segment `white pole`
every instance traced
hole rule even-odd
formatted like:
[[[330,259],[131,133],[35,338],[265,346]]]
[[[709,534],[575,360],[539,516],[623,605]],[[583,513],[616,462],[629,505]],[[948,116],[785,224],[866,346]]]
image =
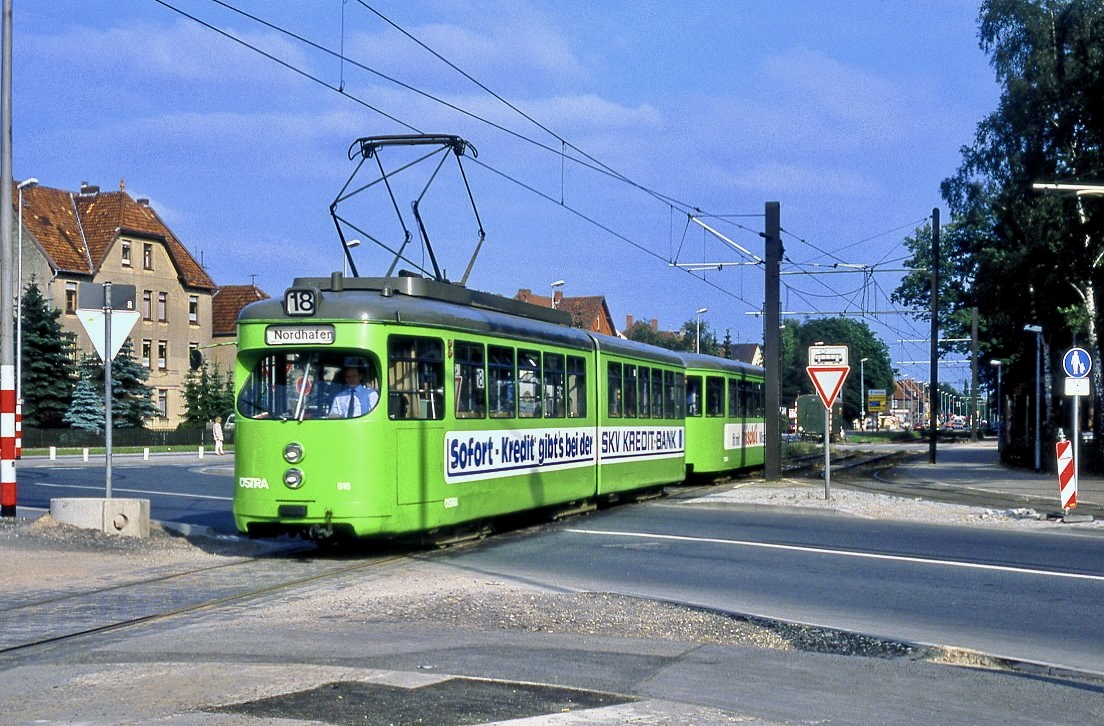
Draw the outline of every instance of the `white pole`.
[[[824,460],[825,500],[831,501],[830,484],[830,427],[831,407],[825,407],[824,446]]]
[[[49,446],[49,461],[56,461],[56,446]]]

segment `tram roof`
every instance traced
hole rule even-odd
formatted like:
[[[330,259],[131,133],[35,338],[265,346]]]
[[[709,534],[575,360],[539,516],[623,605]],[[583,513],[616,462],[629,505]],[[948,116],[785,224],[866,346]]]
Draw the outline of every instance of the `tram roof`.
[[[362,277],[348,278],[337,273],[327,278],[295,278],[292,289],[313,289],[319,292],[317,315],[296,320],[336,320],[389,322],[437,327],[502,337],[529,340],[579,349],[593,349],[593,343],[587,331],[570,326],[571,318],[568,313],[450,284],[418,277]],[[239,321],[286,319],[282,300],[266,300],[246,306],[239,315]]]
[[[692,370],[717,370],[731,372],[739,372],[752,375],[764,376],[764,368],[741,361],[738,361],[701,354],[691,353],[683,353],[682,358],[686,368]]]

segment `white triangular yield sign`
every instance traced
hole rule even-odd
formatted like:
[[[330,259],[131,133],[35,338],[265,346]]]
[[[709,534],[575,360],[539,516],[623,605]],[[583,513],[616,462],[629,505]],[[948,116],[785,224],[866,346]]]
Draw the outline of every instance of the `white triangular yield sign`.
[[[104,354],[106,331],[106,314],[104,310],[90,309],[77,309],[77,315],[78,319],[89,336],[102,362],[107,360]],[[139,311],[112,310],[111,340],[110,358],[114,358],[135,326],[140,316]]]
[[[826,409],[830,409],[833,403],[837,397],[850,370],[850,366],[808,366],[807,370],[816,390]]]

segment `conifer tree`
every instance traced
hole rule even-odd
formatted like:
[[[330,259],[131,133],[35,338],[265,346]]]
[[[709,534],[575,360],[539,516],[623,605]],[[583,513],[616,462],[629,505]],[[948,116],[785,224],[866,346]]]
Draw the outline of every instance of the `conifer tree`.
[[[112,361],[112,418],[113,428],[143,428],[147,419],[159,416],[160,412],[152,400],[152,389],[145,383],[149,376],[148,370],[133,358],[133,341],[128,338]],[[102,397],[104,378],[104,369],[95,356],[85,356],[79,365],[81,375],[94,382]]]
[[[73,335],[64,331],[58,321],[60,310],[50,308],[33,276],[22,295],[22,340],[23,418],[24,424],[45,428],[60,428],[71,402],[76,375],[71,356],[74,344]]]
[[[82,374],[73,391],[71,404],[62,419],[73,428],[99,433],[103,431],[105,420],[103,398],[94,382]]]

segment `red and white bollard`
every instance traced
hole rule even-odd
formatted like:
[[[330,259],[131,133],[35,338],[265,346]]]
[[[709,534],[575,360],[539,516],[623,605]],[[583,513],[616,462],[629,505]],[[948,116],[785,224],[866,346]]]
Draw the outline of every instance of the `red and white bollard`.
[[[1072,441],[1066,440],[1059,440],[1056,444],[1058,476],[1059,480],[1061,505],[1064,510],[1068,510],[1077,506],[1077,482],[1076,471],[1073,453]]]
[[[9,517],[16,516],[17,493],[15,464],[16,452],[16,407],[14,366],[0,364],[0,516]]]

